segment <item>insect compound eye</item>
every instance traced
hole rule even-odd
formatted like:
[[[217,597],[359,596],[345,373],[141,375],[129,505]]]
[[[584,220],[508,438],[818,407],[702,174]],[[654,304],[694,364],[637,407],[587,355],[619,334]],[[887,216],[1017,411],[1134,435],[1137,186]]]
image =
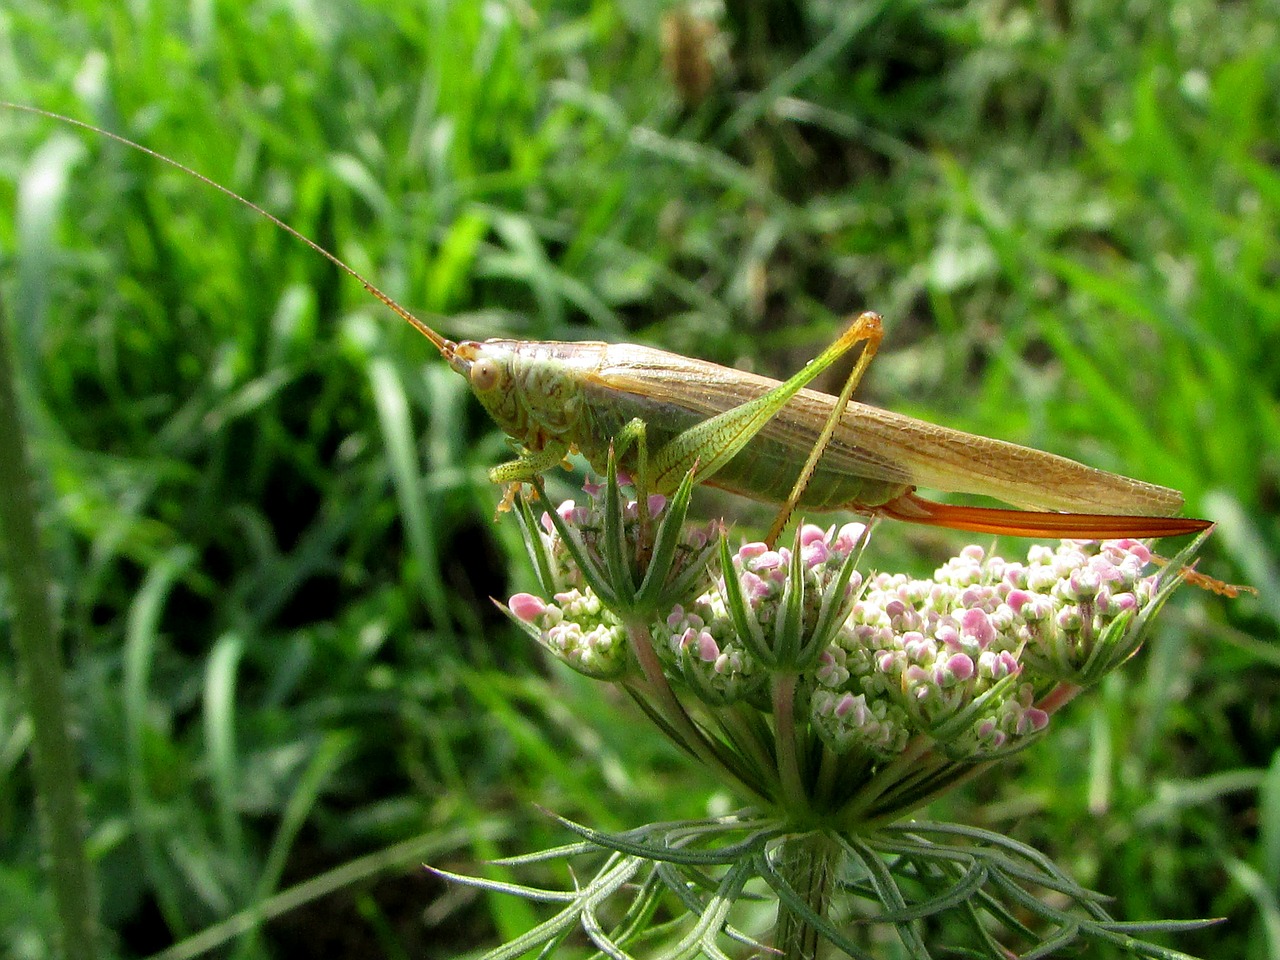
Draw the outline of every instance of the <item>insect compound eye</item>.
[[[499,383],[501,376],[501,367],[493,358],[486,357],[479,359],[472,363],[470,370],[470,382],[473,388],[479,391],[488,391],[494,389]]]

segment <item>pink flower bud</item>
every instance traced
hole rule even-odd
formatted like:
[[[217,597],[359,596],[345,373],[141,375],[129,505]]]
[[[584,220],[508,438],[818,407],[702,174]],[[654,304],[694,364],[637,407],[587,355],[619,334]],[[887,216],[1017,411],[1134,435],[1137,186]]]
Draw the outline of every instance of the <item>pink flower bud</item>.
[[[752,603],[758,602],[770,593],[768,585],[764,580],[754,573],[748,571],[741,574],[740,578],[744,593],[748,601]]]
[[[963,633],[971,637],[983,648],[989,645],[996,637],[995,630],[988,615],[981,609],[971,608],[964,611],[961,618]]]
[[[824,564],[832,554],[826,543],[821,539],[816,539],[802,547],[802,559],[807,568],[813,568]]]
[[[1148,546],[1140,541],[1129,539],[1127,540],[1117,541],[1130,555],[1138,559],[1144,566],[1150,562],[1152,554]]]
[[[963,653],[959,653],[950,657],[946,662],[946,670],[956,681],[964,681],[969,679],[974,675],[975,667],[971,658]]]
[[[823,542],[827,539],[828,533],[818,526],[813,524],[804,524],[801,529],[800,534],[800,542],[802,546],[807,546],[815,541],[819,542]]]
[[[853,698],[852,707],[851,711],[855,722],[861,727],[865,727],[875,719],[867,703],[864,694]]]
[[[1107,595],[1107,612],[1114,617],[1124,612],[1136,611],[1138,605],[1136,595],[1126,592]]]
[[[989,650],[984,652],[979,656],[978,669],[982,676],[995,680],[999,680],[1009,675],[1020,672],[1020,665],[1014,656],[1006,650],[998,653]]]
[[[1023,618],[1030,623],[1037,623],[1048,620],[1053,612],[1053,603],[1049,597],[1039,595],[1034,597],[1023,610]]]
[[[787,559],[782,550],[766,550],[758,555],[752,565],[755,570],[760,571],[769,571],[781,566],[785,566]]]
[[[907,668],[904,674],[905,680],[910,684],[931,684],[933,679],[930,671],[918,665],[913,664]]]
[[[837,533],[833,545],[834,549],[842,555],[846,555],[853,550],[858,541],[862,536],[865,530],[865,524],[849,523],[841,527]]]
[[[927,659],[932,659],[935,651],[935,645],[926,639],[923,634],[917,631],[909,631],[902,635],[902,647],[907,656],[914,661],[921,661]]]
[[[1079,607],[1072,605],[1066,605],[1059,610],[1055,618],[1058,628],[1069,633],[1075,633],[1082,629],[1084,620]]]
[[[937,642],[941,644],[949,650],[955,650],[961,648],[961,640],[959,632],[953,624],[944,622],[939,624],[934,632],[934,636]]]
[[[1027,591],[1016,588],[1010,591],[1005,601],[1014,612],[1016,614],[1021,613],[1023,608],[1032,598],[1032,594]]]
[[[514,616],[524,622],[532,622],[546,610],[547,606],[542,599],[527,593],[518,593],[510,598],[508,606]]]
[[[1095,570],[1087,566],[1072,573],[1069,581],[1070,595],[1074,598],[1084,600],[1090,599],[1097,595],[1101,585],[1101,578]]]
[[[1016,733],[1021,736],[1040,731],[1046,728],[1050,720],[1048,712],[1035,708],[1027,708],[1019,717],[1016,727]]]
[[[1006,565],[1003,570],[1000,579],[1005,584],[1012,588],[1022,588],[1025,584],[1025,580],[1027,569],[1023,564],[1015,562]]]

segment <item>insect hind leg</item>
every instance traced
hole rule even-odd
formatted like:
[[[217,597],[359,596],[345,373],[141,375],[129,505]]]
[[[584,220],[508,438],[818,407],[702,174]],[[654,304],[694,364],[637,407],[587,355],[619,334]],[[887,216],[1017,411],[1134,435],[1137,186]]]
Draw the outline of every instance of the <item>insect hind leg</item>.
[[[832,348],[843,346],[837,356],[850,349],[858,342],[863,342],[863,348],[846,381],[843,389],[790,492],[774,520],[765,541],[770,546],[774,545],[802,497],[825,450],[848,405],[853,393],[878,350],[884,336],[883,324],[879,315],[869,311],[860,314]]]

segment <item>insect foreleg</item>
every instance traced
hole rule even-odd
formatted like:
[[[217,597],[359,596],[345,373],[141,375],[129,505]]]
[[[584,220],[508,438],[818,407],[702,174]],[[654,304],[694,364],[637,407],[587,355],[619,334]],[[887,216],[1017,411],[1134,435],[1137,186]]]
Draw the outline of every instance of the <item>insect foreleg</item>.
[[[488,471],[488,477],[491,482],[507,486],[498,509],[499,514],[511,509],[516,494],[522,484],[531,482],[563,461],[569,452],[568,446],[561,441],[551,440],[541,450],[525,450],[517,459],[497,465]]]

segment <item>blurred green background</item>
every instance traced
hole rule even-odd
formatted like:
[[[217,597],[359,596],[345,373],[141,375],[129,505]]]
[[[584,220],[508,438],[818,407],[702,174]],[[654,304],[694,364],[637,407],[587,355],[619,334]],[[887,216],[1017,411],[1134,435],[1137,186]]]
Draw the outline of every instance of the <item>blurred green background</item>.
[[[628,339],[777,376],[791,373],[864,307],[884,313],[890,335],[859,396],[914,416],[1035,446],[1185,491],[1189,513],[1222,521],[1202,568],[1262,592],[1234,602],[1184,588],[1143,657],[1065,712],[1048,740],[932,811],[1028,839],[1114,900],[1119,919],[1224,915],[1226,925],[1169,941],[1201,956],[1280,957],[1280,646],[1280,3],[1096,0],[600,2],[123,2],[11,0],[0,11],[0,96],[95,122],[186,163],[287,219],[455,338]],[[492,522],[498,495],[483,473],[510,450],[431,347],[315,254],[215,191],[149,158],[52,121],[0,112],[0,284],[37,462],[108,949],[114,955],[455,957],[524,929],[536,914],[521,904],[444,886],[420,862],[479,873],[479,861],[568,839],[534,804],[606,829],[729,809],[733,802],[643,727],[629,701],[544,660],[488,602],[533,584],[513,521]],[[6,641],[0,689],[0,956],[48,957],[54,921],[35,831],[25,723]],[[870,563],[926,573],[970,538],[888,524],[879,528]],[[710,496],[702,508],[756,524],[756,509]]]

